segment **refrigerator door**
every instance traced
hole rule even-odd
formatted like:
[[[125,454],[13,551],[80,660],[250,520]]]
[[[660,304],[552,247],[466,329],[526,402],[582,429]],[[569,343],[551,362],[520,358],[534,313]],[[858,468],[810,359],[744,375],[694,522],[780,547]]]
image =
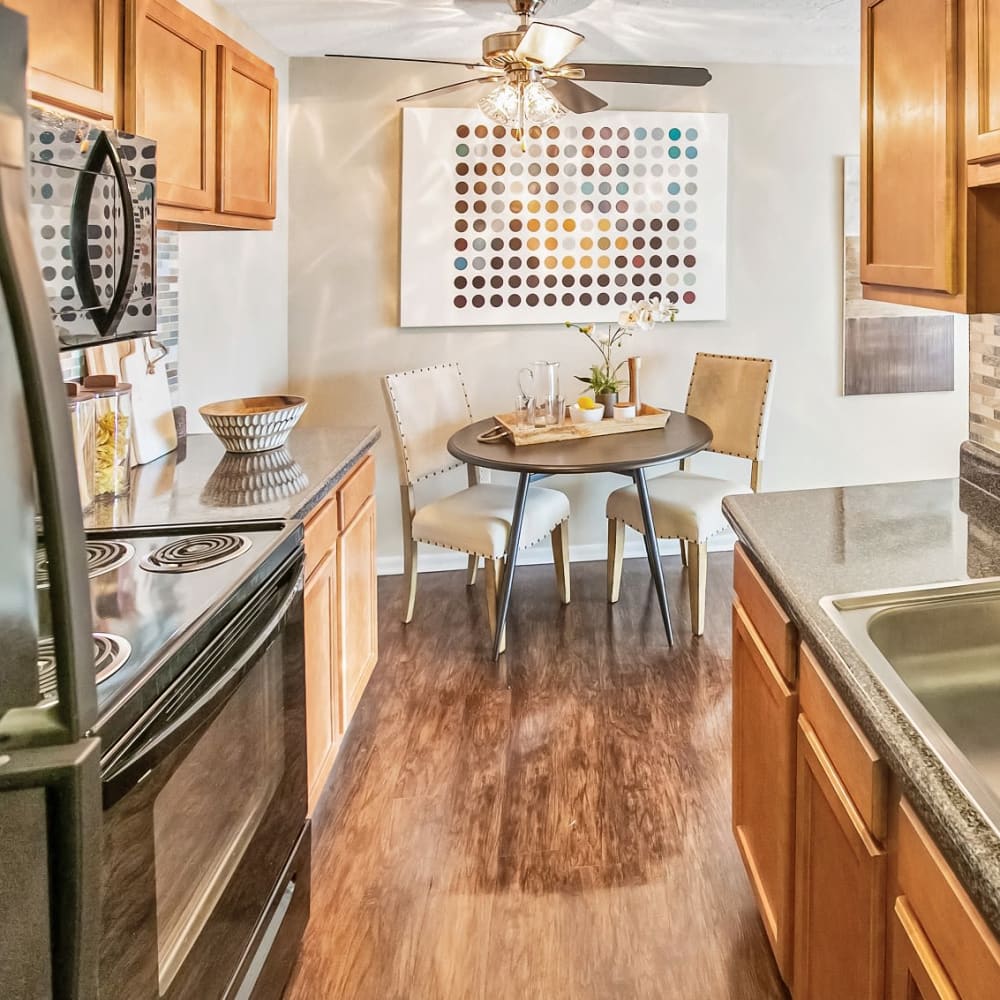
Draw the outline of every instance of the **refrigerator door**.
[[[21,16],[0,8],[0,454],[5,462],[0,474],[0,923],[5,935],[0,954],[0,997],[88,1000],[97,995],[97,943],[99,935],[100,798],[98,741],[85,737],[96,718],[96,696],[83,531],[70,431],[54,333],[29,232],[24,165],[24,78],[27,52],[26,23]],[[36,512],[40,517],[50,564],[50,596],[56,657],[57,701],[40,704],[37,662]]]

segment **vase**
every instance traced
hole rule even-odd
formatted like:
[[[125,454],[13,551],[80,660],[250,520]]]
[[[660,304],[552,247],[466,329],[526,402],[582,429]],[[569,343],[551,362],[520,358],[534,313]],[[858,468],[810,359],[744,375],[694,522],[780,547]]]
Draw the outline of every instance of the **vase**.
[[[618,400],[618,392],[607,392],[605,393],[595,394],[595,398],[596,402],[603,405],[605,413],[605,418],[613,418],[614,412],[614,407]]]

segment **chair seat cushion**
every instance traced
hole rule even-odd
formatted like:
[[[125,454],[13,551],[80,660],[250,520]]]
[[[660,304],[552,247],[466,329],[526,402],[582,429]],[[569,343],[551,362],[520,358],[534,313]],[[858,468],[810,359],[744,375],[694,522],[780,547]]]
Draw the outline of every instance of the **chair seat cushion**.
[[[501,558],[506,551],[516,495],[516,487],[493,484],[481,484],[432,502],[419,509],[413,518],[413,535],[416,540],[488,558]],[[528,494],[519,548],[526,548],[541,540],[570,515],[570,504],[565,494],[554,489],[531,487]]]
[[[647,481],[657,538],[678,538],[697,543],[723,530],[728,526],[720,506],[725,495],[752,493],[749,486],[741,483],[682,471],[678,471]],[[637,488],[633,485],[616,490],[607,500],[607,518],[621,520],[641,533],[643,529]]]

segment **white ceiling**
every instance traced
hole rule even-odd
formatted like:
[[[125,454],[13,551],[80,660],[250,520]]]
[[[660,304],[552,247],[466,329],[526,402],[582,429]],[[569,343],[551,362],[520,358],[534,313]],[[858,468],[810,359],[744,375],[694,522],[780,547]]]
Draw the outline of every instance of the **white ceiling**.
[[[625,61],[661,63],[714,63],[737,62],[802,64],[854,63],[858,60],[859,5],[857,0],[549,0],[539,19],[555,21],[586,34],[587,40],[576,55],[580,61]],[[220,0],[272,43],[290,55],[311,56],[330,53],[470,60],[479,59],[482,36],[517,25],[505,0]]]

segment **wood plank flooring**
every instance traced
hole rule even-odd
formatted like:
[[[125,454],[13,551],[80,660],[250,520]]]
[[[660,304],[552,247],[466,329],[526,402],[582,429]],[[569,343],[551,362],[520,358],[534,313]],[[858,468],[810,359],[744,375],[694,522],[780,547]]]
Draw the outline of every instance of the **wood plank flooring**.
[[[706,637],[691,638],[685,578],[677,560],[664,560],[678,643],[668,650],[645,561],[627,561],[620,604],[606,605],[604,563],[572,565],[573,604],[560,607],[552,567],[519,568],[509,622],[505,678],[490,661],[483,581],[467,591],[462,573],[421,575],[414,622],[403,627],[401,577],[380,580],[380,661],[347,735],[319,814],[314,852],[312,917],[287,996],[292,1000],[574,1000],[644,998],[696,1000],[759,1000],[785,998],[730,831],[730,555],[710,556]]]

